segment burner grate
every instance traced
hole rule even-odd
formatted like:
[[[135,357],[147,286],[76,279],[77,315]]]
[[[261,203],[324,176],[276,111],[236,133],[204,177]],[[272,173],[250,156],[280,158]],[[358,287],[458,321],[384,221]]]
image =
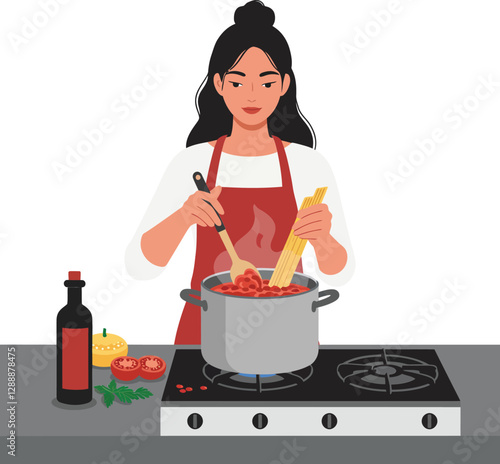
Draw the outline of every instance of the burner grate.
[[[272,375],[259,375],[251,376],[222,370],[214,367],[209,364],[205,364],[202,370],[205,377],[215,385],[234,390],[256,392],[261,393],[267,391],[277,391],[292,388],[305,382],[313,375],[313,367],[309,366],[297,371]]]
[[[396,392],[406,392],[420,390],[436,383],[438,376],[438,368],[434,365],[423,362],[415,358],[393,354],[388,354],[384,348],[380,354],[357,357],[340,364],[337,368],[337,373],[344,383],[351,385],[356,389],[384,392],[390,395]]]

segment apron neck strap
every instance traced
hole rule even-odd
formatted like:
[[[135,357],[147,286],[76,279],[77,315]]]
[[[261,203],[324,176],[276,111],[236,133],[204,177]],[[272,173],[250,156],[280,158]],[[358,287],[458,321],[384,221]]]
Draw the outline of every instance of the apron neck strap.
[[[274,135],[273,134],[273,138],[275,142],[278,154],[280,166],[282,181],[282,187],[290,189],[292,188],[292,184],[290,172],[287,158],[284,146],[280,138]]]
[[[218,138],[216,144],[214,148],[208,173],[206,183],[209,190],[212,190],[215,186],[218,169],[220,159],[224,142],[227,136],[228,135],[223,135]]]

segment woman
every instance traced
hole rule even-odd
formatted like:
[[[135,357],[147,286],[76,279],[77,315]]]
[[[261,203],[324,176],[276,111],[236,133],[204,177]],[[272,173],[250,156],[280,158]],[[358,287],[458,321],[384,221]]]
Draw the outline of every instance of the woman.
[[[217,215],[206,201],[210,202],[221,217],[240,257],[251,262],[258,268],[274,268],[292,227],[298,237],[309,240],[319,267],[318,277],[330,284],[330,277],[343,275],[336,283],[344,281],[352,274],[353,265],[349,241],[333,176],[328,162],[314,150],[315,140],[314,132],[300,112],[296,99],[296,81],[291,65],[291,56],[287,41],[274,26],[274,12],[259,1],[251,1],[235,11],[235,23],[222,34],[215,45],[210,61],[208,73],[197,99],[199,119],[189,135],[186,148],[172,161],[144,218],[127,252],[127,266],[130,274],[138,278],[156,277],[167,264],[188,229],[197,224],[196,256],[191,288],[200,290],[200,281],[211,274],[229,270],[231,262],[213,225],[220,225]],[[175,340],[175,344],[200,344],[200,307],[187,303],[182,313]],[[297,202],[314,194],[315,188],[329,186],[324,203],[298,211]],[[205,176],[210,193],[197,191],[191,176],[197,170]],[[302,261],[296,270],[302,273]],[[334,226],[328,204],[332,207]]]

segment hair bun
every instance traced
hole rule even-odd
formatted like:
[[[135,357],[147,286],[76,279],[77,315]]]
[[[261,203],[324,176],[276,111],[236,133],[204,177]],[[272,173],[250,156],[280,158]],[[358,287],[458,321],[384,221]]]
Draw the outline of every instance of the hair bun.
[[[259,0],[253,0],[236,9],[234,19],[236,25],[246,27],[250,26],[257,27],[272,27],[275,20],[275,16],[274,12],[271,8],[267,7]]]

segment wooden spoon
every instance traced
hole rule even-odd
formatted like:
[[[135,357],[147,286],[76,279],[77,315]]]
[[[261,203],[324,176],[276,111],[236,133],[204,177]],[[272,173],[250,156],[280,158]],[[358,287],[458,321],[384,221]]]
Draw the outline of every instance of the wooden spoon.
[[[213,208],[219,219],[221,224],[219,226],[215,224],[215,227],[220,236],[223,243],[230,257],[232,264],[230,271],[230,276],[233,283],[238,275],[242,275],[248,269],[253,269],[260,277],[260,273],[254,265],[248,261],[240,259],[236,252],[222,220],[220,216],[213,206],[208,200],[203,200]],[[210,193],[210,191],[201,173],[199,172],[194,172],[193,178],[198,190]]]

